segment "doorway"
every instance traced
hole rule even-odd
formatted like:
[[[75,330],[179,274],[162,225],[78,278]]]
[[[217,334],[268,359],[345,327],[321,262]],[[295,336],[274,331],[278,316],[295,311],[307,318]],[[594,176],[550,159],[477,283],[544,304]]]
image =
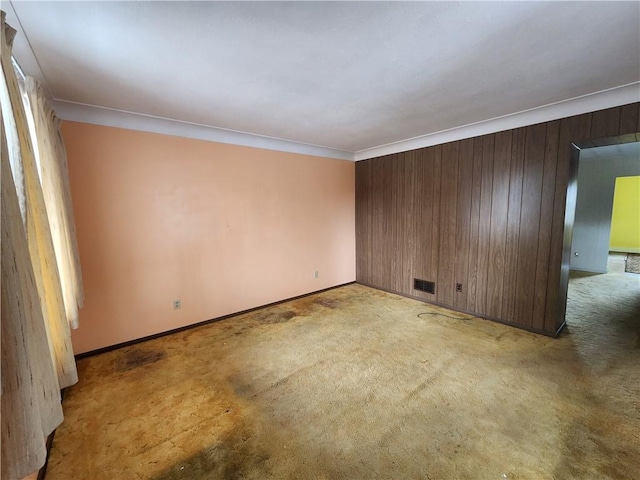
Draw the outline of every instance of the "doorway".
[[[640,274],[626,272],[627,256],[640,250],[640,233],[631,228],[631,238],[620,239],[620,231],[612,230],[615,193],[626,180],[640,176],[640,142],[631,142],[576,150],[577,192],[575,202],[575,215],[570,249],[569,272],[567,295],[566,321],[569,331],[588,329],[600,338],[607,337],[626,338],[631,342],[640,343]],[[631,196],[625,205],[620,205],[623,219],[626,214],[640,209],[640,196]],[[624,223],[616,227],[628,227]]]
[[[640,197],[633,198],[633,183],[627,185],[629,180],[640,175],[640,142],[580,149],[577,182],[577,195],[571,247],[570,270],[594,273],[607,273],[608,258],[611,251],[622,254],[638,253],[640,246],[640,232],[634,231],[635,226],[628,223],[639,207]],[[614,201],[617,192],[618,200],[616,222],[613,222]],[[628,192],[622,190],[631,186]]]

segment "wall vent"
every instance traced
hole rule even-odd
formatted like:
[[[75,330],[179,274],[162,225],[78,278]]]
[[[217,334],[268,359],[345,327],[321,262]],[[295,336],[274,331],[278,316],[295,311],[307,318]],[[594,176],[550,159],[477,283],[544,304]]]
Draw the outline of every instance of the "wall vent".
[[[414,289],[428,293],[434,294],[435,292],[435,283],[433,282],[414,278]]]

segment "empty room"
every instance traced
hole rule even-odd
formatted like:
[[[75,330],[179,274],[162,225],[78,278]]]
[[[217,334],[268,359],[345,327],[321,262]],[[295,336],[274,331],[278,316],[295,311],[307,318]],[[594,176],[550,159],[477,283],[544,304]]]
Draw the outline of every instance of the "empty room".
[[[638,176],[640,172],[640,2],[608,2],[22,1],[2,1],[1,60],[1,473],[2,480],[352,479],[640,479],[640,245]]]

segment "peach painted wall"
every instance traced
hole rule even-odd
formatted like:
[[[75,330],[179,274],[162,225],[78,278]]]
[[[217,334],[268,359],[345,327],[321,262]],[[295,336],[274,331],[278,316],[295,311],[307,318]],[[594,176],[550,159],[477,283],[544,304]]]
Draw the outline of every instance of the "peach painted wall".
[[[74,351],[79,354],[355,280],[355,225],[354,162],[251,148],[66,121],[62,127],[66,147],[85,292],[85,305],[81,312],[79,329],[73,332]],[[173,299],[181,299],[182,309],[173,310]],[[319,270],[319,279],[314,278],[314,270]]]

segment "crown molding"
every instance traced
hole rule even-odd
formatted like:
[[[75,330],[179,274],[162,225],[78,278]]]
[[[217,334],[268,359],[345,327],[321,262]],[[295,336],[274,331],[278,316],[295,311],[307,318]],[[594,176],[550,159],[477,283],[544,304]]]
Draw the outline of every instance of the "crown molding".
[[[632,103],[640,101],[640,81],[629,84],[538,107],[531,109],[462,126],[362,150],[355,152],[355,160],[358,161],[445,143],[502,131],[554,120]]]
[[[57,116],[64,120],[156,133],[202,140],[292,153],[354,161],[354,152],[283,139],[204,125],[103,107],[61,100],[54,100],[53,105]]]
[[[559,119],[640,101],[640,81],[629,84],[515,113],[404,140],[353,152],[321,146],[204,125],[97,106],[61,100],[54,100],[54,107],[58,116],[65,120],[150,132],[216,142],[301,154],[348,160],[358,161],[474,137]]]

